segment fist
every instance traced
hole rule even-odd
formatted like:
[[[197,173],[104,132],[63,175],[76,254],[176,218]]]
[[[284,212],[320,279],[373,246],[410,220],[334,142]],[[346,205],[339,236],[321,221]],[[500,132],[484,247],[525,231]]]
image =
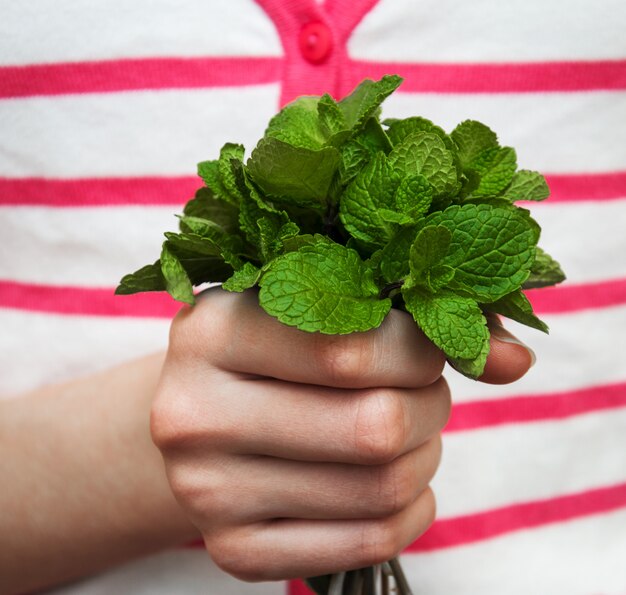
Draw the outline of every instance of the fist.
[[[372,565],[395,556],[429,527],[435,516],[435,500],[429,484],[438,466],[441,453],[440,433],[450,414],[450,393],[441,373],[446,359],[419,330],[409,315],[393,310],[377,330],[341,336],[310,334],[283,325],[260,310],[255,292],[234,295],[217,288],[204,293],[194,308],[183,308],[172,324],[169,349],[151,416],[152,438],[163,454],[170,486],[177,500],[201,532],[209,554],[220,568],[240,579],[249,581],[274,580],[316,575]],[[502,377],[501,366],[492,361],[487,369]]]

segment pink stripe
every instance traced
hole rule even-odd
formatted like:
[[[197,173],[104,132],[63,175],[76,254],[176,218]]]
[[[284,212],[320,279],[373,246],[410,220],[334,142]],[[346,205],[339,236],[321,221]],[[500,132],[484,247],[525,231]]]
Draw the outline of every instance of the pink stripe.
[[[377,78],[388,73],[396,73],[406,79],[399,91],[419,93],[497,93],[552,92],[598,90],[626,90],[626,60],[602,60],[600,61],[572,61],[532,63],[440,64],[424,64],[397,62],[382,63],[378,62],[354,61],[350,64],[349,75],[353,84],[365,77]]]
[[[151,205],[181,205],[192,196],[196,189],[203,184],[195,175],[179,176],[114,177],[104,178],[57,179],[43,178],[10,178],[0,177],[0,206],[43,206],[58,207]],[[626,198],[626,171],[586,174],[548,174],[546,178],[551,189],[551,198],[541,206],[557,202],[602,201]]]
[[[529,290],[525,292],[532,304],[535,311],[540,314],[561,314],[590,309],[597,309],[621,305],[626,303],[626,279],[614,279],[614,280],[576,284],[567,283],[558,286]]]
[[[288,582],[287,589],[287,595],[315,595],[314,591],[310,590],[304,583],[302,580],[292,580]]]
[[[451,432],[464,431],[506,424],[565,419],[572,416],[610,409],[626,407],[626,383],[612,384],[543,395],[524,395],[494,400],[484,400],[455,404],[452,409],[452,415],[444,431]]]
[[[200,88],[264,84],[279,81],[282,59],[270,57],[157,58],[129,59],[0,67],[0,98],[12,98],[29,96],[112,92],[154,89]]]
[[[25,178],[0,178],[0,206],[84,207],[149,205],[154,206],[181,206],[192,197],[195,191],[203,184],[197,176],[169,176],[165,177],[92,178],[70,179]]]
[[[556,202],[568,202],[621,199],[626,198],[626,170],[617,172],[570,174],[546,174],[546,179],[551,192],[548,202],[543,204],[550,204]]]
[[[281,80],[283,58],[240,57],[210,58],[147,58],[0,67],[0,98],[79,93],[95,93],[150,89],[199,88],[264,84]],[[400,92],[475,93],[548,92],[626,89],[626,60],[609,60],[566,62],[484,64],[427,64],[396,62],[375,62],[357,61],[347,58],[337,60],[341,65],[341,94],[365,77],[376,78],[388,73],[396,73],[406,78]],[[285,101],[300,93],[309,92],[311,83],[297,72],[290,76],[290,93],[284,97]],[[326,90],[337,89],[336,68],[330,70],[323,68],[315,71],[316,87],[323,83]],[[299,26],[317,13],[313,11],[295,16],[294,21],[279,30],[295,42]],[[297,48],[289,41],[289,54],[295,55]],[[343,39],[343,30],[336,34]],[[301,71],[308,66],[302,62]]]
[[[165,317],[170,318],[176,310],[175,303],[163,293],[140,294],[133,296],[115,296],[112,288],[92,288],[76,286],[64,287],[23,283],[5,280],[0,282],[0,307],[63,314],[109,316]],[[626,279],[570,286],[567,285],[528,291],[529,296],[538,314],[556,314],[621,305],[626,303]]]
[[[560,523],[597,514],[606,513],[626,507],[626,483],[592,490],[580,493],[531,502],[515,504],[479,513],[445,519],[437,520],[425,534],[407,548],[406,552],[423,552],[464,545],[489,539],[520,530],[534,528],[556,523]]]
[[[93,288],[28,284],[8,281],[0,281],[0,307],[29,311],[67,315],[108,316],[120,317],[120,316],[162,318],[171,319],[182,306],[164,292],[136,294],[129,296],[115,296],[113,288]]]

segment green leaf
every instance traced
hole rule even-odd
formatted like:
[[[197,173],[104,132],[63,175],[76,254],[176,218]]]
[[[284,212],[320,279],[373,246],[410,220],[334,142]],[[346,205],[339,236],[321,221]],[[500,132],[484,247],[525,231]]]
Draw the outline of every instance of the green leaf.
[[[363,81],[346,97],[339,102],[339,106],[343,113],[349,129],[358,129],[371,117],[377,115],[380,105],[402,82],[402,78],[395,75],[384,75],[380,81],[374,81],[367,79]]]
[[[372,117],[367,120],[363,128],[355,137],[357,141],[368,149],[371,156],[375,155],[381,151],[387,154],[392,150],[392,145],[386,133],[383,129],[378,119]]]
[[[534,171],[524,170],[519,170],[514,175],[510,185],[503,191],[503,196],[513,202],[518,200],[537,201],[541,201],[549,197],[550,191],[545,179],[540,173]]]
[[[555,285],[564,281],[566,277],[558,262],[540,248],[537,246],[535,259],[532,265],[529,277],[525,281],[522,286],[524,289],[539,288]]]
[[[317,107],[320,128],[323,133],[325,138],[329,138],[336,134],[346,130],[348,127],[345,117],[339,106],[330,95],[326,94],[319,99]]]
[[[427,225],[442,225],[448,228],[452,235],[449,253],[443,263],[455,268],[454,287],[481,302],[489,302],[494,301],[519,288],[528,276],[535,254],[535,231],[524,214],[519,209],[494,207],[487,204],[467,204],[462,206],[454,205],[441,212],[435,212],[426,218]]]
[[[426,178],[420,174],[408,175],[404,177],[398,186],[395,193],[394,199],[397,210],[416,220],[427,213],[433,199],[433,191],[432,187]]]
[[[419,132],[407,136],[402,143],[394,147],[389,156],[390,164],[404,176],[422,174],[434,188],[435,193],[440,194],[453,191],[458,184],[456,168],[454,164],[454,156],[446,147],[442,140],[435,134]]]
[[[373,157],[368,147],[364,145],[356,139],[354,139],[342,145],[339,166],[338,170],[340,183],[345,186],[348,185]]]
[[[217,248],[217,252],[225,261],[236,269],[241,267],[241,263],[240,256],[244,254],[244,244],[241,237],[233,234],[229,234],[220,226],[212,221],[206,219],[195,217],[184,216],[180,218],[180,225],[183,232],[180,237],[193,237],[197,236],[211,241]]]
[[[254,150],[248,162],[248,170],[252,178],[265,193],[281,197],[287,197],[295,204],[325,210],[328,192],[334,175],[338,167],[340,158],[338,151],[331,147],[315,150],[293,146],[275,138],[263,138]]]
[[[195,304],[195,299],[192,284],[183,266],[176,256],[169,250],[165,243],[162,249],[160,260],[161,267],[166,289],[171,296],[175,299],[190,304]]]
[[[480,175],[480,182],[477,188],[472,193],[473,196],[484,196],[488,197],[497,195],[510,185],[517,166],[515,150],[509,147],[494,147],[486,150],[473,160],[468,167]]]
[[[227,280],[222,284],[223,289],[233,292],[242,292],[249,288],[253,287],[257,282],[262,270],[247,261],[240,270],[237,271]]]
[[[470,379],[477,380],[482,376],[490,350],[490,343],[489,338],[482,340],[481,350],[477,356],[471,359],[449,358],[448,361],[453,368]]]
[[[409,135],[420,132],[425,132],[433,134],[439,137],[444,143],[449,150],[455,150],[455,145],[443,129],[436,125],[431,121],[423,117],[416,116],[403,119],[388,119],[383,121],[383,125],[388,125],[387,134],[391,142],[394,146],[403,142]]]
[[[287,105],[276,115],[271,119],[265,132],[265,136],[274,138],[293,146],[316,150],[323,147],[327,138],[318,115],[318,107],[319,97],[302,96]]]
[[[340,203],[340,218],[346,229],[352,236],[361,241],[373,245],[385,245],[394,234],[396,230],[396,226],[385,219],[381,214],[380,209],[393,210],[395,188],[399,182],[399,178],[392,168],[385,155],[381,152],[361,171],[346,189]]]
[[[161,271],[160,260],[154,263],[143,267],[133,273],[125,275],[121,280],[115,291],[116,295],[128,295],[146,291],[160,291],[165,290],[165,280]]]
[[[207,282],[221,282],[228,278],[233,272],[233,266],[224,261],[221,247],[209,238],[205,238],[195,234],[185,233],[178,234],[166,231],[164,245],[178,260],[185,270],[193,285],[197,285]],[[236,259],[237,266],[241,265],[240,261]]]
[[[496,134],[487,126],[477,121],[471,120],[466,120],[458,125],[453,131],[450,136],[458,148],[458,157],[463,167],[465,168],[478,157],[479,154],[488,149],[499,146]]]
[[[378,211],[378,215],[380,216],[381,220],[385,222],[390,224],[401,225],[413,225],[415,222],[414,218],[407,215],[390,209],[384,208],[380,208]]]
[[[458,296],[451,292],[445,291],[434,295],[418,287],[410,288],[403,287],[402,292],[407,310],[411,313],[417,323],[429,339],[449,357],[460,359],[474,359],[481,353],[484,341],[489,339],[489,334],[484,316],[474,300]]]
[[[305,244],[296,251],[287,253],[277,258],[268,265],[259,282],[261,289],[259,298],[261,306],[270,314],[286,324],[310,332],[318,331],[327,334],[343,334],[359,331],[365,331],[380,325],[392,305],[389,299],[378,300],[378,289],[373,280],[372,270],[362,262],[357,252],[335,243],[323,236],[316,236],[314,244]]]
[[[241,227],[250,243],[257,248],[260,260],[265,263],[275,257],[282,249],[284,240],[299,233],[299,227],[290,221],[289,217],[285,211],[275,208],[272,204],[265,202],[252,183],[246,180],[248,193],[244,196],[240,206],[240,221]]]
[[[410,249],[409,256],[409,261],[412,280],[415,281],[419,280],[425,271],[440,263],[447,254],[450,247],[452,236],[451,232],[444,225],[430,225],[421,229],[417,235]]]
[[[414,286],[421,286],[434,294],[447,285],[455,276],[455,270],[448,265],[440,264],[447,254],[450,246],[451,234],[445,226],[426,226],[420,230],[410,249],[409,256],[409,263],[411,274],[406,284],[407,288]]]
[[[406,278],[409,274],[409,252],[417,233],[417,227],[399,229],[398,231],[382,250],[380,265],[380,269],[384,279],[389,283],[397,282]]]
[[[214,193],[207,187],[202,187],[195,193],[195,197],[186,204],[184,208],[184,215],[210,220],[222,227],[227,234],[235,234],[239,232],[239,227],[238,220],[239,212],[237,206],[227,203],[215,198]]]
[[[206,185],[212,192],[215,197],[221,200],[232,204],[237,205],[240,199],[240,193],[236,181],[235,173],[233,171],[233,162],[241,162],[244,154],[244,146],[237,144],[227,143],[221,148],[219,160],[209,161],[202,162],[198,164],[198,175],[202,178]]]
[[[486,310],[502,315],[518,322],[546,333],[548,333],[548,326],[542,321],[534,315],[532,306],[522,291],[517,290],[492,303],[483,305]]]

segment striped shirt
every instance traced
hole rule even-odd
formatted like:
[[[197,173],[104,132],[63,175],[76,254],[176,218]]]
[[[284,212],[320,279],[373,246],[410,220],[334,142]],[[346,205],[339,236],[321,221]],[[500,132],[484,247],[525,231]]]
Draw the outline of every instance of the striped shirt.
[[[511,323],[506,325],[537,352],[537,364],[523,380],[509,386],[486,386],[446,372],[454,397],[452,418],[444,433],[444,459],[433,484],[439,506],[434,527],[408,548],[402,561],[415,591],[432,595],[623,595],[626,591],[626,166],[626,4],[621,0],[472,0],[291,0],[231,0],[222,3],[205,0],[72,0],[13,2],[3,1],[0,30],[0,394],[9,395],[95,371],[166,346],[169,321],[177,308],[166,295],[112,296],[121,275],[157,258],[163,229],[176,229],[174,215],[200,184],[194,173],[197,161],[216,158],[224,141],[241,142],[250,150],[279,106],[303,93],[345,94],[363,78],[397,72],[406,82],[384,105],[385,117],[426,116],[449,131],[466,118],[480,119],[498,132],[501,144],[517,148],[519,167],[544,171],[553,195],[531,209],[544,230],[541,245],[561,262],[569,280],[560,287],[528,292],[537,312],[551,327],[550,337]],[[117,568],[54,593],[305,594],[300,583],[247,585],[224,575],[211,564],[203,550],[182,547]]]

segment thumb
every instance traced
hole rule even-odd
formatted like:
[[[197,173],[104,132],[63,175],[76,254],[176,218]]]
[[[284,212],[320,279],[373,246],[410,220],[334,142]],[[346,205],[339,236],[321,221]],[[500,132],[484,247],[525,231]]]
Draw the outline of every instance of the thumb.
[[[533,351],[503,327],[498,317],[489,315],[488,324],[491,333],[490,344],[490,352],[488,356],[484,371],[479,380],[491,384],[503,384],[510,383],[520,378],[534,365],[536,357]]]

